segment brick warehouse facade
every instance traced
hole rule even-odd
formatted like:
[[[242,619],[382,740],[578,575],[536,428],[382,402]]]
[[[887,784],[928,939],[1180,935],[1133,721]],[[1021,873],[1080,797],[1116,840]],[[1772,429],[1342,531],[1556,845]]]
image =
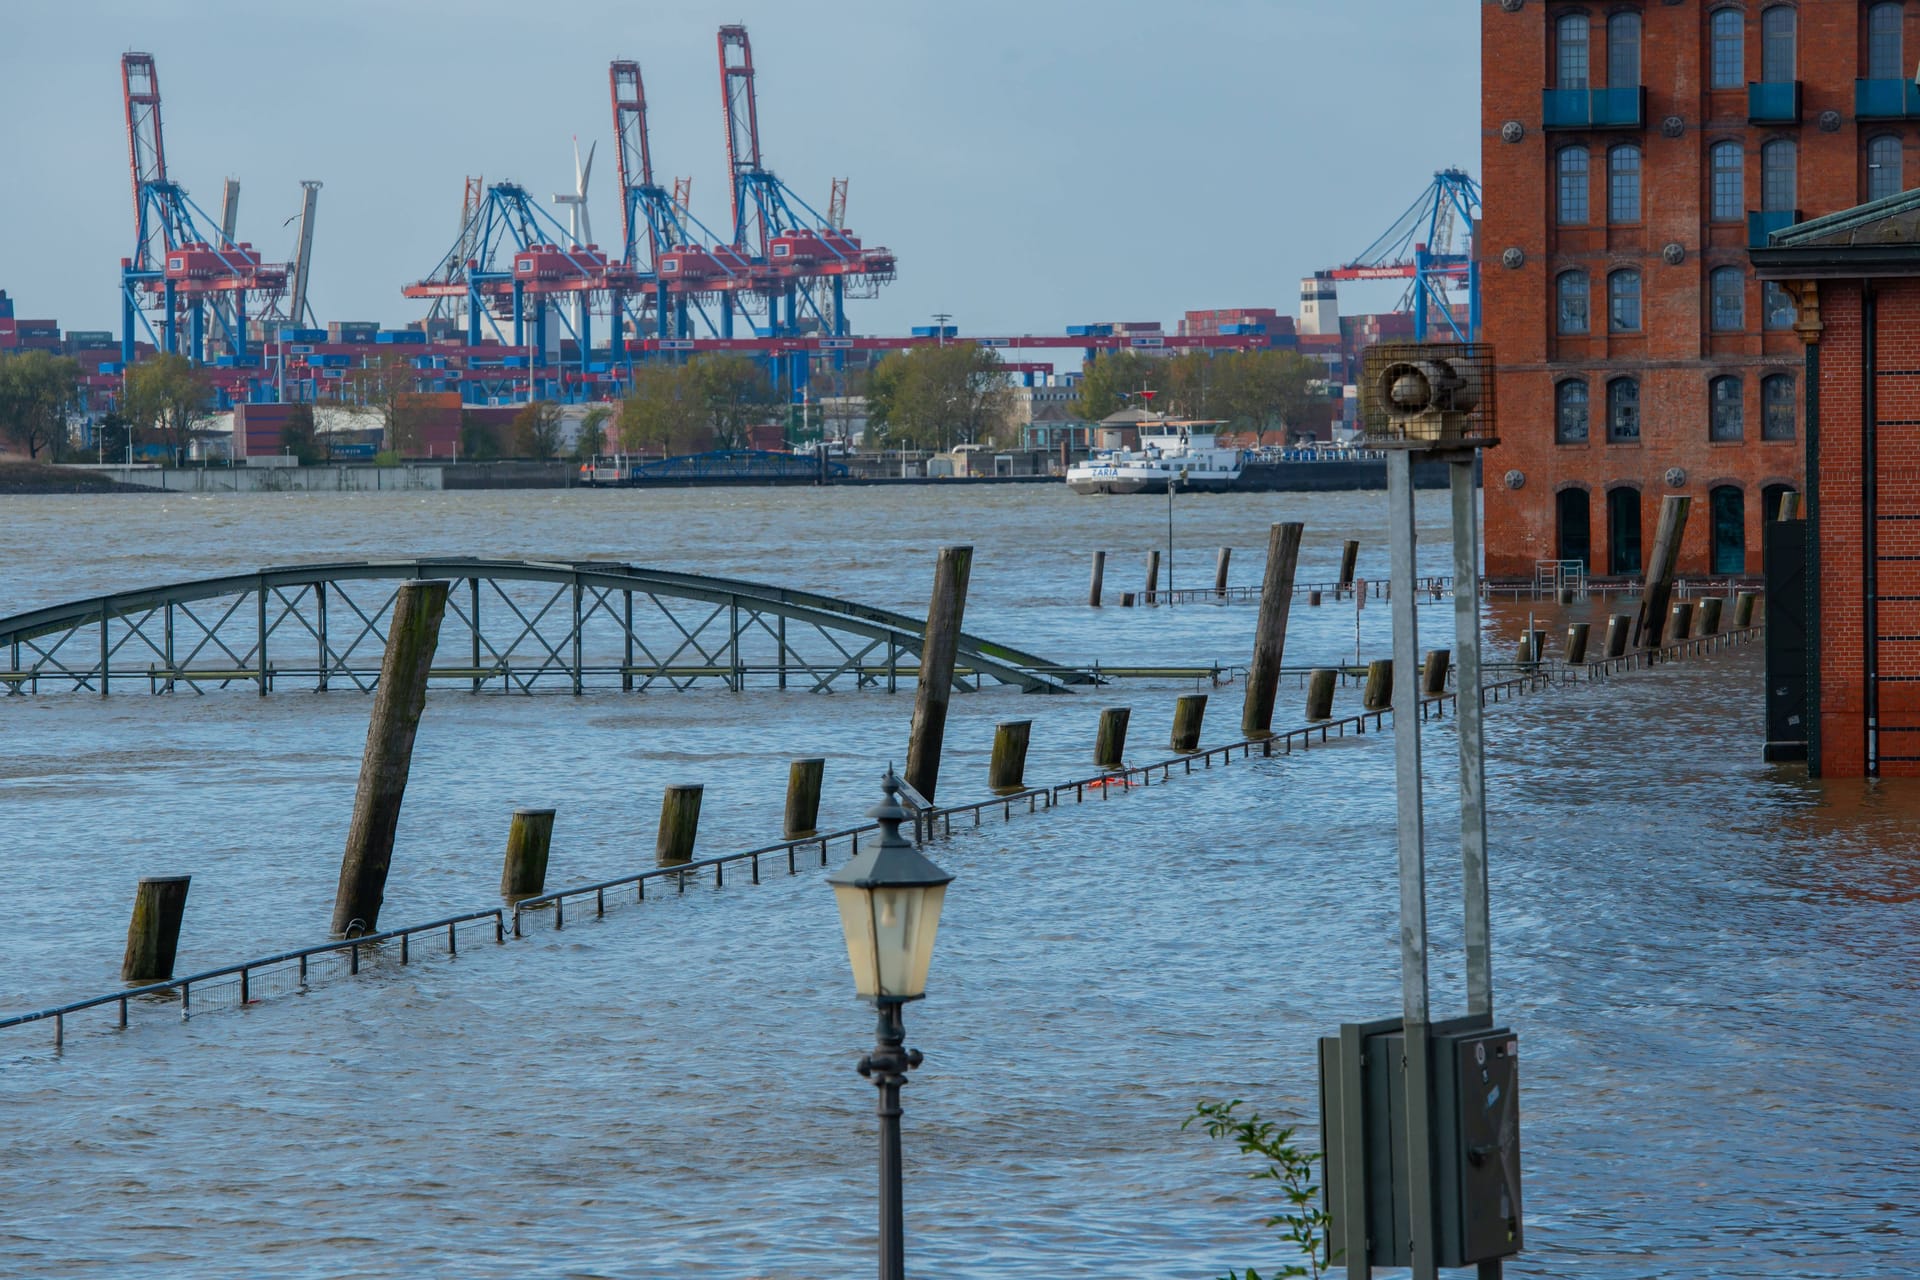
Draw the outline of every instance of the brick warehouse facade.
[[[1499,359],[1502,444],[1487,455],[1485,500],[1488,574],[1527,578],[1541,559],[1582,559],[1596,576],[1639,574],[1663,494],[1688,492],[1695,501],[1678,568],[1683,575],[1760,574],[1762,522],[1802,480],[1805,391],[1791,299],[1753,275],[1746,253],[1774,230],[1905,187],[1904,173],[1920,173],[1920,93],[1910,80],[1920,48],[1920,4],[1829,0],[1645,0],[1641,3],[1482,0],[1484,217],[1475,240],[1482,264],[1484,335]]]
[[[1778,281],[1797,296],[1808,373],[1818,384],[1804,420],[1809,491],[1806,546],[1806,720],[1810,768],[1816,776],[1920,776],[1920,191],[1904,193],[1792,228],[1751,254],[1759,276]]]

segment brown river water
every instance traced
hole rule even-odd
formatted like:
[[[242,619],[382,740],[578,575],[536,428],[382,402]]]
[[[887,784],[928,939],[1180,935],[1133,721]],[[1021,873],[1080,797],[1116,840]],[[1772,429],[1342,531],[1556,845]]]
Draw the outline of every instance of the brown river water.
[[[847,1277],[873,1270],[873,1090],[851,1070],[872,1029],[853,993],[830,896],[816,869],[656,897],[497,946],[475,934],[451,960],[433,946],[240,1009],[210,991],[185,1021],[173,1005],[70,1022],[63,1052],[42,1023],[0,1031],[0,1277]],[[1761,763],[1761,653],[1756,647],[1501,704],[1488,714],[1497,1006],[1522,1037],[1527,1249],[1511,1277],[1919,1276],[1920,1129],[1920,789],[1831,782]],[[931,853],[954,874],[927,999],[908,1011],[909,1041],[928,1055],[906,1093],[909,1271],[924,1277],[1208,1277],[1282,1260],[1257,1221],[1273,1209],[1232,1151],[1178,1126],[1199,1098],[1240,1097],[1273,1117],[1313,1118],[1315,1036],[1398,1008],[1390,737],[1371,734],[1293,758],[1239,762],[1102,802],[959,829]],[[1011,488],[0,498],[0,615],[95,593],[283,563],[432,553],[623,560],[806,587],[889,607],[923,611],[938,545],[977,547],[967,629],[1068,662],[1245,664],[1255,615],[1250,603],[1091,611],[1083,605],[1089,552],[1107,549],[1109,597],[1137,585],[1144,551],[1166,539],[1166,502]],[[21,1011],[114,989],[134,879],[192,872],[180,973],[323,940],[370,702],[354,692],[147,696],[143,686],[105,700],[73,692],[0,699],[0,789],[15,851],[0,862],[0,1011]],[[904,758],[911,695],[771,691],[510,696],[435,689],[420,733],[383,925],[495,905],[506,814],[520,804],[558,808],[551,886],[602,879],[646,865],[664,784],[704,781],[703,853],[774,840],[789,758],[828,757],[823,825],[858,821],[888,761]],[[1342,538],[1363,539],[1362,574],[1384,577],[1384,494],[1183,496],[1176,507],[1175,586],[1210,583],[1215,546],[1235,546],[1234,582],[1256,583],[1269,521],[1305,520],[1302,580],[1333,578]],[[992,690],[955,699],[940,798],[980,798],[994,721],[1031,715],[1030,781],[1085,775],[1099,707],[1132,704],[1136,758],[1156,755],[1180,684],[1134,683],[1050,699]],[[1450,721],[1427,728],[1436,1010],[1462,1004]],[[1352,658],[1354,611],[1299,602],[1288,639],[1290,665]],[[1496,603],[1484,615],[1493,650],[1509,653],[1531,610],[1557,626],[1555,606]],[[1215,690],[1206,741],[1237,737],[1238,684]],[[1385,655],[1387,609],[1360,614],[1366,655]],[[1452,610],[1422,608],[1423,643],[1446,644]],[[1443,532],[1443,498],[1421,496],[1423,535]],[[1301,692],[1287,687],[1279,720],[1298,723]]]

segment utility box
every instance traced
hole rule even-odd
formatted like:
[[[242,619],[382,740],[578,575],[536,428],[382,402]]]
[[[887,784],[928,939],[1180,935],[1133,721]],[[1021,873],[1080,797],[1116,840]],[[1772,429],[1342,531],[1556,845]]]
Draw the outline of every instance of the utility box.
[[[1479,1016],[1431,1024],[1431,1157],[1440,1268],[1461,1267],[1511,1256],[1522,1249],[1517,1038]],[[1333,1264],[1358,1267],[1355,1255],[1365,1250],[1364,1266],[1399,1267],[1411,1266],[1408,1118],[1404,1037],[1400,1019],[1343,1025],[1341,1035],[1320,1040],[1320,1103],[1324,1153],[1323,1198],[1330,1219],[1328,1238]]]

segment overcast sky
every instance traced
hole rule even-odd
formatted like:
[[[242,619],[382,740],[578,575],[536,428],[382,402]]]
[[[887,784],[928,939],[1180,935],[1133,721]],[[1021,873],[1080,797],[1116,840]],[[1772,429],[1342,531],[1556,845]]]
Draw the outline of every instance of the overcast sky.
[[[118,260],[132,251],[132,212],[118,57],[131,49],[157,57],[170,174],[217,218],[222,178],[242,179],[239,234],[274,259],[289,258],[301,178],[322,180],[311,295],[320,318],[401,322],[423,314],[398,289],[429,272],[454,239],[464,176],[520,181],[544,199],[572,187],[571,137],[600,142],[591,191],[595,239],[611,247],[620,237],[607,78],[609,59],[638,59],[647,83],[655,164],[665,177],[692,175],[694,213],[715,229],[729,226],[715,27],[744,20],[753,38],[766,164],[823,211],[832,177],[850,177],[850,229],[897,252],[900,278],[876,300],[849,306],[855,331],[899,331],[943,310],[967,333],[1044,332],[1094,320],[1176,320],[1184,309],[1266,305],[1294,311],[1300,275],[1353,257],[1406,207],[1438,167],[1478,168],[1478,6],[1437,0],[846,0],[809,5],[785,0],[585,0],[535,5],[479,0],[6,0],[0,48],[0,280],[22,317],[57,317],[67,328],[118,329]],[[1343,296],[1347,312],[1391,305],[1394,291]]]

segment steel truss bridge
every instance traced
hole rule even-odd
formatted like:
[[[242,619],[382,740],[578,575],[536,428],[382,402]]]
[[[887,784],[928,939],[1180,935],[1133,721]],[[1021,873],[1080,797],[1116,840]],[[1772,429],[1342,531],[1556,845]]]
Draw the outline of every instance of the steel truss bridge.
[[[431,679],[481,692],[689,689],[698,686],[824,690],[846,687],[894,689],[917,676],[925,620],[820,594],[725,578],[657,570],[612,562],[515,561],[452,557],[293,565],[77,600],[0,619],[0,685],[9,693],[51,691],[171,693],[252,684],[262,696],[280,686],[369,691],[377,680],[398,583],[409,579],[448,579],[451,585]],[[1032,692],[1064,692],[1068,685],[1094,683],[1097,676],[963,633],[956,663],[955,688],[974,691],[990,681]]]

